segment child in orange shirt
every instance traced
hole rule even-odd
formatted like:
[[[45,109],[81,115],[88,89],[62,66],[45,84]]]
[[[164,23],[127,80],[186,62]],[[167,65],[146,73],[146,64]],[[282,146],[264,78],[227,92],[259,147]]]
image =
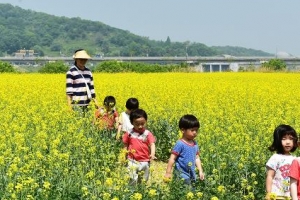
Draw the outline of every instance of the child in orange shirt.
[[[106,96],[103,103],[103,106],[96,110],[95,114],[95,118],[94,123],[99,126],[100,129],[104,129],[113,130],[116,128],[118,119],[118,113],[115,108],[116,102],[115,98],[112,96]]]

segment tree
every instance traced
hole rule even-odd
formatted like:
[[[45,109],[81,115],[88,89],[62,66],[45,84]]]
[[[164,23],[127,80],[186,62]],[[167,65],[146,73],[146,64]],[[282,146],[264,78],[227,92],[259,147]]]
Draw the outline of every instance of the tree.
[[[11,64],[6,62],[1,62],[0,60],[0,73],[9,72],[16,72],[16,70],[14,68]]]
[[[168,35],[166,42],[165,41],[166,45],[170,45],[171,43],[170,37]]]
[[[279,59],[273,59],[269,60],[269,62],[266,62],[262,64],[262,67],[272,70],[278,71],[286,69],[286,63],[283,61]]]
[[[45,64],[39,71],[39,73],[66,73],[68,69],[68,66],[61,61],[57,61],[59,62],[53,62]]]

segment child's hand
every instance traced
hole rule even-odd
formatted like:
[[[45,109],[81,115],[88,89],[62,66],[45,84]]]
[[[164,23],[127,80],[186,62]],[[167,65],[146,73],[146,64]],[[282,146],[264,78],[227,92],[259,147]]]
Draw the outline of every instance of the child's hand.
[[[166,173],[163,179],[163,181],[167,183],[168,182],[170,182],[172,174],[171,176],[171,173]]]
[[[270,200],[270,193],[267,193],[265,197],[265,200]]]
[[[158,159],[154,156],[156,155],[150,155],[150,159],[153,160]]]
[[[199,176],[200,180],[204,180],[204,173],[203,172],[199,172]]]

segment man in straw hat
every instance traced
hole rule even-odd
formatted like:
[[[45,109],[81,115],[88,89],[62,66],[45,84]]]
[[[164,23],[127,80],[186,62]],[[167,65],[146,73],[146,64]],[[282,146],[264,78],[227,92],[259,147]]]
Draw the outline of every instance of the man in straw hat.
[[[84,49],[80,49],[75,51],[73,57],[75,61],[73,67],[72,65],[66,74],[66,85],[67,103],[71,110],[77,110],[84,113],[88,110],[88,106],[91,100],[95,101],[94,102],[96,107],[98,107],[98,104],[96,100],[96,96],[94,88],[93,76],[91,71],[85,66],[87,61],[91,58]]]

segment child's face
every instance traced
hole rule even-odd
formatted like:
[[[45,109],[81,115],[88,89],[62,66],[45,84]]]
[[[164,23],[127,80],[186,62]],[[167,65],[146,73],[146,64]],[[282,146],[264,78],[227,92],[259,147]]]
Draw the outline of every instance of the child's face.
[[[293,136],[289,135],[285,135],[284,137],[283,135],[281,142],[283,147],[284,153],[290,154],[289,153],[292,149],[294,146],[294,140]]]
[[[186,129],[182,129],[183,134],[183,138],[189,140],[194,140],[198,133],[198,129],[200,128],[196,127],[193,127],[195,128]]]
[[[133,119],[133,125],[134,129],[140,133],[144,132],[147,122],[145,118],[141,117],[142,118]]]
[[[105,106],[105,108],[107,111],[111,111],[112,109],[113,108],[109,106]]]

